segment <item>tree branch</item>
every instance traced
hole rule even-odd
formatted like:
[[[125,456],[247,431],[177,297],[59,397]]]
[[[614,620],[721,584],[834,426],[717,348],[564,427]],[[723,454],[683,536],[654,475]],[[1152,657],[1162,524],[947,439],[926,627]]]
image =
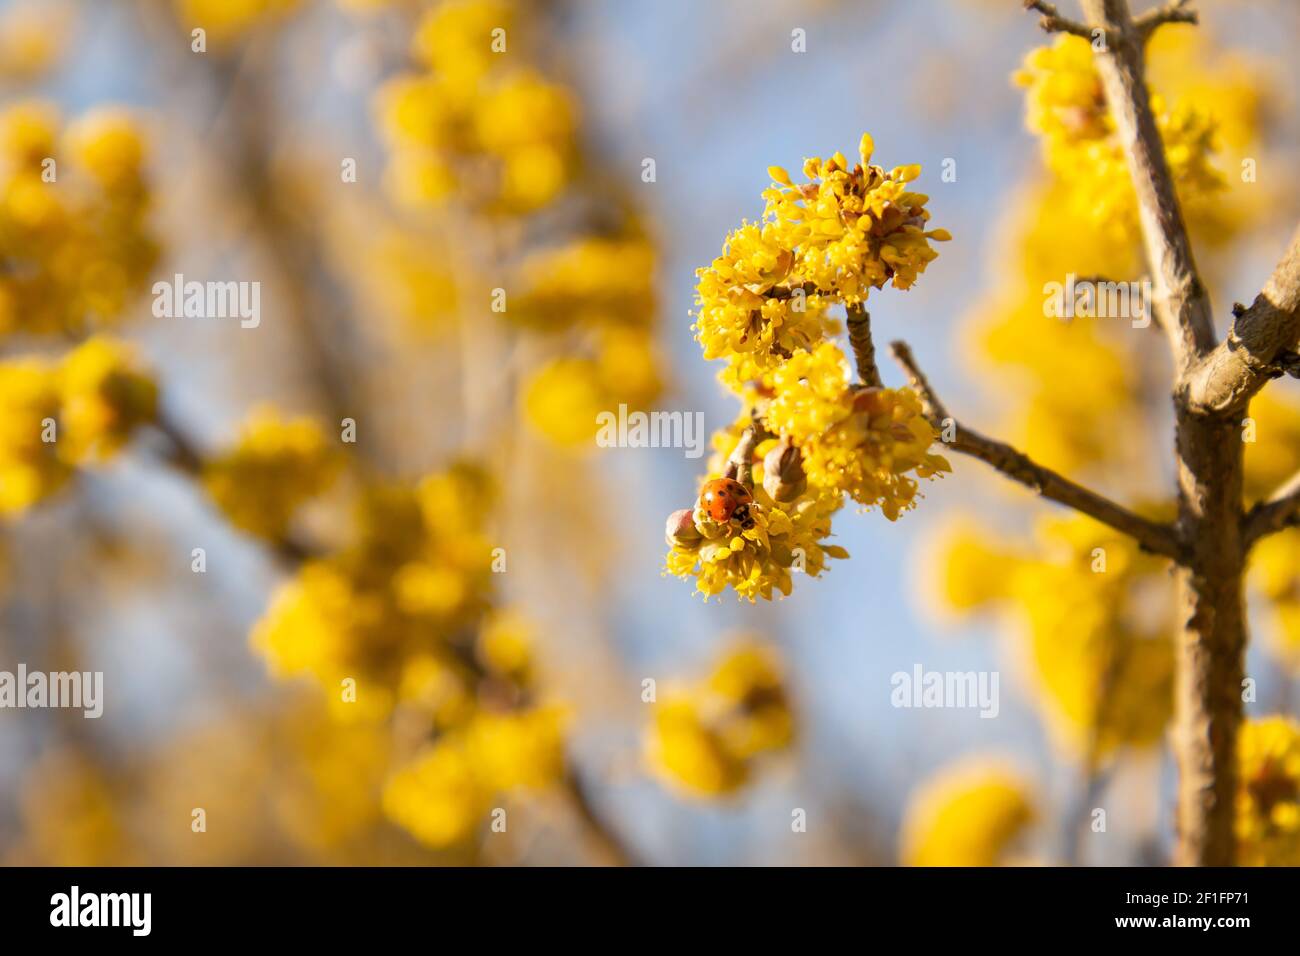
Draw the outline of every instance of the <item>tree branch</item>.
[[[864,305],[847,306],[847,329],[860,381],[868,387],[880,387],[883,383],[875,358],[875,351],[870,328],[870,318]]]
[[[1120,143],[1124,145],[1135,193],[1149,269],[1154,285],[1155,307],[1180,373],[1215,346],[1210,300],[1196,268],[1189,238],[1146,87],[1142,36],[1131,18],[1125,0],[1084,0],[1084,9],[1090,21],[1103,25],[1108,33],[1105,49],[1097,52],[1094,57]]]
[[[1234,418],[1245,411],[1251,398],[1270,380],[1285,373],[1296,375],[1300,361],[1293,352],[1300,337],[1300,231],[1298,227],[1281,261],[1251,306],[1237,315],[1227,339],[1188,372],[1187,403],[1200,413]]]
[[[891,344],[891,354],[906,373],[911,385],[921,398],[926,415],[937,430],[955,432],[953,440],[945,442],[947,447],[980,460],[1045,498],[1074,509],[1136,540],[1143,550],[1177,560],[1182,552],[1173,526],[1151,521],[1035,462],[1023,453],[1002,442],[989,438],[958,423],[949,414],[917,364],[907,344],[897,340]]]
[[[1300,472],[1297,472],[1267,499],[1254,505],[1244,518],[1243,527],[1243,548],[1248,549],[1261,538],[1293,526],[1300,525]]]
[[[750,424],[743,431],[738,442],[724,468],[723,477],[736,479],[749,488],[753,489],[753,460],[754,452],[759,442],[770,435],[755,414]]]
[[[1046,32],[1063,32],[1079,36],[1091,40],[1093,36],[1092,28],[1084,24],[1067,18],[1060,15],[1055,5],[1044,0],[1024,0],[1024,9],[1038,12],[1043,15],[1038,25]]]
[[[615,829],[607,825],[595,808],[587,781],[570,761],[570,766],[562,782],[564,789],[591,837],[604,853],[618,865],[628,867],[638,865],[636,854],[623,840]]]
[[[168,465],[187,477],[199,482],[202,478],[204,457],[197,445],[177,423],[160,411],[153,422],[154,427],[167,441],[167,448],[163,456]],[[273,540],[262,539],[284,563],[291,565],[298,565],[318,556],[318,549],[289,533]]]
[[[1189,0],[1172,0],[1164,5],[1145,12],[1134,19],[1134,26],[1142,43],[1145,44],[1158,27],[1167,23],[1184,23],[1195,24],[1199,22],[1197,12],[1188,8]]]

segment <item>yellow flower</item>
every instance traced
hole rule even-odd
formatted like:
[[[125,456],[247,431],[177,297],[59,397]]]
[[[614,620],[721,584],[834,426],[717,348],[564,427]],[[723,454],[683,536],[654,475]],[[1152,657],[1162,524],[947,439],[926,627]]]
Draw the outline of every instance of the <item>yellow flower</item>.
[[[564,741],[565,711],[557,706],[541,706],[525,710],[510,712],[480,712],[467,728],[467,741],[477,772],[488,789],[497,792],[518,788],[541,789],[560,779],[564,770]]]
[[[491,595],[491,548],[482,530],[492,495],[478,469],[464,463],[427,477],[417,486],[374,486],[365,488],[357,513],[355,538],[345,548],[303,565],[295,579],[282,586],[249,638],[278,677],[308,674],[329,692],[336,716],[351,719],[384,718],[397,701],[409,702],[436,722],[465,711],[448,680],[460,681],[466,698],[473,697],[474,677],[465,658],[474,651],[469,642],[482,623]],[[339,691],[342,679],[355,681],[355,701],[345,701]]]
[[[59,454],[57,417],[59,413],[57,374],[47,363],[33,358],[0,362],[0,514],[15,514],[61,488],[73,471],[67,460]]]
[[[773,367],[797,350],[814,348],[835,329],[825,310],[834,302],[855,305],[865,302],[871,288],[881,288],[888,283],[907,290],[936,254],[930,243],[950,238],[945,230],[926,231],[928,196],[908,190],[907,183],[919,176],[919,166],[897,167],[889,172],[870,164],[872,142],[865,134],[860,149],[861,163],[851,167],[840,153],[827,160],[809,159],[803,168],[809,183],[794,185],[785,169],[771,167],[775,185],[763,193],[766,204],[761,223],[745,223],[728,237],[721,257],[698,273],[696,333],[707,359],[726,357],[738,366],[728,381],[733,385]]]
[[[1238,741],[1238,790],[1236,798],[1236,837],[1238,844],[1238,864],[1252,866],[1300,866],[1300,725],[1288,718],[1279,716],[1244,722]]]
[[[727,749],[716,732],[708,726],[694,703],[688,699],[670,699],[658,704],[651,754],[654,764],[663,778],[688,794],[706,796],[724,795],[736,791],[747,782],[749,768],[744,760]]]
[[[1015,844],[1035,818],[1034,804],[1022,780],[1014,773],[995,763],[981,760],[970,760],[937,773],[911,796],[903,826],[901,856],[904,866],[969,866],[988,867],[1008,864]]]
[[[484,790],[475,772],[471,756],[461,740],[444,736],[424,750],[392,776],[383,791],[382,804],[387,816],[428,847],[442,849],[467,840],[481,823],[489,808],[490,794]]]
[[[523,613],[512,609],[496,609],[488,614],[483,621],[478,635],[476,648],[479,659],[491,671],[522,685],[528,683],[532,665],[533,624]]]
[[[1057,739],[1074,750],[1097,758],[1121,746],[1146,747],[1160,742],[1172,711],[1174,664],[1174,603],[1165,562],[1140,552],[1130,539],[1082,515],[1041,521],[1036,532],[1037,554],[999,554],[981,559],[988,549],[979,548],[965,557],[947,558],[964,579],[957,595],[1006,603],[1006,610],[1029,630],[1026,650],[1039,699]],[[971,548],[958,537],[952,546]]]
[[[607,393],[601,388],[595,364],[592,360],[577,358],[560,358],[545,364],[533,374],[525,387],[522,399],[524,412],[528,422],[540,433],[558,445],[574,448],[593,443],[598,427],[597,416],[610,407]]]
[[[1050,46],[1033,50],[1015,79],[1027,89],[1028,127],[1042,137],[1045,161],[1055,174],[1075,187],[1074,196],[1088,208],[1094,223],[1122,242],[1137,233],[1137,206],[1125,159],[1125,147],[1117,137],[1114,121],[1106,108],[1100,78],[1095,69],[1091,44],[1081,37],[1063,34]],[[1208,112],[1188,100],[1170,106],[1162,96],[1153,93],[1151,102],[1175,184],[1185,205],[1200,205],[1226,187],[1224,177],[1211,164],[1216,124]]]
[[[145,150],[136,121],[125,110],[108,108],[89,113],[70,124],[65,134],[65,144],[72,160],[92,176],[106,189],[128,186],[138,180]]]
[[[1300,669],[1300,531],[1290,529],[1261,539],[1250,552],[1250,568],[1252,582],[1258,585],[1268,600],[1267,614],[1272,619],[1269,635],[1273,650],[1282,663],[1293,673]]]
[[[788,596],[793,588],[792,572],[818,577],[825,568],[826,558],[844,558],[849,555],[842,547],[823,543],[830,534],[830,516],[839,506],[838,496],[806,495],[786,503],[773,502],[758,484],[750,510],[754,526],[745,530],[735,521],[720,523],[713,521],[697,501],[693,518],[700,537],[697,541],[673,546],[666,557],[666,572],[685,579],[695,578],[697,591],[707,598],[732,587],[739,598],[754,603],[759,597],[771,601],[774,590]]]
[[[391,777],[382,795],[385,814],[429,847],[444,848],[469,839],[485,819],[495,796],[516,788],[540,789],[550,785],[562,777],[564,770],[563,735],[564,711],[556,706],[543,706],[506,713],[478,712],[464,729],[443,734]]]
[[[811,485],[832,493],[846,493],[864,507],[879,507],[890,521],[914,506],[918,490],[917,479],[935,478],[951,470],[947,460],[928,451],[937,436],[922,413],[920,401],[910,389],[857,388],[850,385],[848,363],[835,343],[824,343],[812,352],[798,352],[772,372],[768,380],[774,395],[767,408],[766,423],[770,429],[792,439],[802,454],[803,467]]]
[[[90,112],[61,133],[58,112],[51,106],[37,102],[18,102],[0,111],[0,257],[10,265],[0,273],[0,334],[16,333],[80,337],[88,329],[120,319],[135,292],[143,285],[158,254],[147,224],[149,193],[141,172],[145,151],[142,135],[126,113],[113,109]]]
[[[549,204],[559,195],[575,172],[577,109],[569,92],[507,55],[518,38],[511,31],[515,16],[514,5],[496,0],[458,0],[437,5],[425,15],[415,33],[413,52],[425,71],[392,79],[380,92],[376,104],[386,136],[397,147],[388,178],[400,202],[439,202],[450,195],[454,184],[469,204],[495,213],[524,214]]]
[[[652,764],[659,776],[674,788],[690,796],[718,796],[735,792],[750,781],[757,757],[787,748],[794,735],[794,722],[779,661],[770,649],[747,640],[728,653],[704,682],[668,696],[656,705],[656,716],[647,747]]]
[[[284,535],[295,512],[303,502],[325,490],[333,480],[341,464],[340,454],[318,424],[309,418],[285,419],[269,406],[255,410],[243,427],[237,445],[204,464],[203,482],[208,492],[232,524],[255,535],[275,539]]]
[[[72,461],[102,460],[110,456],[127,441],[135,427],[154,420],[158,390],[153,379],[137,370],[132,354],[118,343],[97,336],[83,343],[65,357],[57,373],[66,443],[64,452]]]

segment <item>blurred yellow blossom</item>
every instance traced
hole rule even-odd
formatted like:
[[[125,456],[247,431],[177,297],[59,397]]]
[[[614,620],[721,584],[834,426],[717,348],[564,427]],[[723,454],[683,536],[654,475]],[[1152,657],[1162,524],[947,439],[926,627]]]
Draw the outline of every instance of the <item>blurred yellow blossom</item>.
[[[957,607],[1001,606],[1029,631],[1026,649],[1037,694],[1059,741],[1075,750],[1099,756],[1122,746],[1150,746],[1161,741],[1173,708],[1174,612],[1172,584],[1160,559],[1141,553],[1132,540],[1082,515],[1042,520],[1035,531],[1036,551],[992,549],[984,543],[997,536],[968,528],[950,537],[945,558],[945,588]]]
[[[73,335],[119,320],[132,296],[140,291],[158,254],[147,221],[149,194],[144,176],[146,148],[137,122],[118,108],[104,108],[86,113],[62,131],[57,110],[48,104],[26,101],[9,104],[0,114],[0,263],[0,334],[16,332]]]
[[[57,441],[57,417],[59,410],[57,375],[48,363],[36,359],[8,360],[0,364],[0,513],[11,514],[24,510],[62,486],[73,472],[70,464],[59,455]]]
[[[153,420],[156,402],[156,385],[124,346],[96,336],[71,351],[58,362],[36,357],[0,360],[0,513],[18,513],[60,489],[77,467],[98,464],[115,454],[138,426]]]
[[[903,826],[900,855],[904,866],[961,866],[984,867],[1014,864],[1017,841],[1034,821],[1036,814],[1033,800],[1025,784],[1016,773],[993,761],[970,758],[959,764],[942,770],[921,786],[910,798]]]
[[[651,762],[661,778],[678,790],[694,796],[715,796],[734,792],[750,781],[757,757],[787,748],[794,737],[794,720],[779,660],[771,649],[748,640],[736,646],[720,660],[712,674],[702,682],[678,692],[668,693],[655,706],[656,714],[648,745]]]
[[[1245,721],[1238,740],[1238,784],[1235,833],[1238,844],[1238,864],[1252,866],[1300,866],[1300,725],[1285,716]]]
[[[66,452],[76,461],[101,460],[116,452],[128,439],[136,427],[153,421],[156,411],[157,387],[152,377],[142,372],[130,352],[120,345],[102,337],[95,337],[80,345],[65,357],[59,369],[58,380]]]
[[[416,31],[412,47],[416,58],[428,72],[408,73],[392,79],[379,91],[376,106],[382,128],[394,150],[390,159],[389,184],[398,200],[413,206],[440,202],[452,195],[497,213],[528,213],[554,200],[572,177],[576,150],[576,104],[567,89],[546,79],[515,57],[502,56],[518,38],[511,31],[515,18],[515,4],[499,0],[448,0],[429,9]]]
[[[319,424],[309,418],[284,419],[273,407],[266,406],[255,409],[243,426],[236,445],[204,462],[202,478],[205,488],[232,524],[250,533],[270,539],[282,538],[299,506],[308,499],[324,491],[334,479],[341,464],[340,454]]]

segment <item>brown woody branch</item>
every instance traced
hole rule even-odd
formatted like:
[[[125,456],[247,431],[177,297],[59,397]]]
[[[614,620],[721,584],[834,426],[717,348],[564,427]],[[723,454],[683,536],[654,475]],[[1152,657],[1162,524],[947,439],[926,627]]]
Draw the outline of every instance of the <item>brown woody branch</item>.
[[[1092,28],[1082,23],[1070,19],[1061,15],[1055,5],[1044,0],[1024,0],[1024,8],[1042,14],[1039,24],[1044,31],[1049,33],[1060,32],[1076,35],[1091,40],[1093,36]]]
[[[1150,10],[1136,17],[1133,22],[1141,42],[1145,43],[1159,26],[1169,23],[1182,23],[1195,24],[1199,23],[1197,12],[1189,8],[1189,0],[1172,0],[1162,6]]]
[[[1154,291],[1155,307],[1180,372],[1214,346],[1214,331],[1209,299],[1196,268],[1189,238],[1146,87],[1143,41],[1124,0],[1084,0],[1084,9],[1090,20],[1106,28],[1107,43],[1094,59],[1116,127],[1117,140],[1124,145],[1137,200],[1138,212]]]
[[[891,343],[891,354],[908,376],[909,382],[921,398],[926,416],[937,430],[951,432],[954,438],[944,443],[954,450],[978,459],[1045,498],[1074,509],[1136,540],[1143,550],[1178,560],[1181,550],[1173,527],[1147,519],[1033,461],[1029,456],[1007,444],[985,436],[959,423],[952,418],[917,364],[907,344],[901,341]]]
[[[1251,306],[1238,314],[1226,339],[1192,368],[1187,377],[1187,401],[1192,408],[1203,414],[1231,417],[1244,413],[1250,400],[1268,381],[1285,373],[1296,375],[1300,361],[1294,351],[1300,338],[1300,229],[1296,230],[1281,261]]]
[[[739,442],[733,450],[724,468],[723,477],[734,478],[749,488],[753,489],[753,458],[757,444],[770,435],[756,414],[750,424],[742,431]]]
[[[1243,547],[1248,549],[1261,538],[1300,524],[1300,473],[1296,473],[1267,499],[1256,504],[1245,516],[1243,531]]]
[[[1185,549],[1177,564],[1179,631],[1176,642],[1175,716],[1171,738],[1178,765],[1176,862],[1183,865],[1230,865],[1235,862],[1234,810],[1237,787],[1237,738],[1243,715],[1241,695],[1247,630],[1243,592],[1244,562],[1242,500],[1243,465],[1242,444],[1230,417],[1205,414],[1205,406],[1192,401],[1197,369],[1218,349],[1209,297],[1198,272],[1146,86],[1144,45],[1152,30],[1173,15],[1159,12],[1144,25],[1132,19],[1126,0],[1082,0],[1086,17],[1106,28],[1107,46],[1094,55],[1118,141],[1124,148],[1135,193],[1148,265],[1155,288],[1155,307],[1175,360],[1174,408],[1178,501],[1177,537]],[[1264,350],[1265,361],[1277,359],[1275,348]],[[1170,7],[1181,14],[1182,3]]]
[[[870,317],[862,304],[847,306],[847,324],[848,334],[860,381],[868,387],[879,387],[883,384],[875,357],[875,350],[870,327]]]
[[[205,457],[199,448],[181,426],[160,411],[154,420],[154,428],[168,441],[164,456],[166,463],[188,477],[197,480],[201,479]],[[266,542],[279,558],[288,564],[297,565],[318,556],[318,549],[293,535],[286,534]]]

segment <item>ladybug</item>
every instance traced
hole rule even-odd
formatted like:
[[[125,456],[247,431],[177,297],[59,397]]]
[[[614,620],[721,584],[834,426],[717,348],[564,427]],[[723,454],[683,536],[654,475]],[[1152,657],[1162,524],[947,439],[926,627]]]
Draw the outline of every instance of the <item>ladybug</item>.
[[[700,502],[713,520],[722,523],[734,519],[739,520],[743,529],[748,530],[754,526],[754,521],[750,514],[749,506],[753,501],[752,493],[744,484],[732,478],[719,478],[708,481],[703,487],[700,494]]]

